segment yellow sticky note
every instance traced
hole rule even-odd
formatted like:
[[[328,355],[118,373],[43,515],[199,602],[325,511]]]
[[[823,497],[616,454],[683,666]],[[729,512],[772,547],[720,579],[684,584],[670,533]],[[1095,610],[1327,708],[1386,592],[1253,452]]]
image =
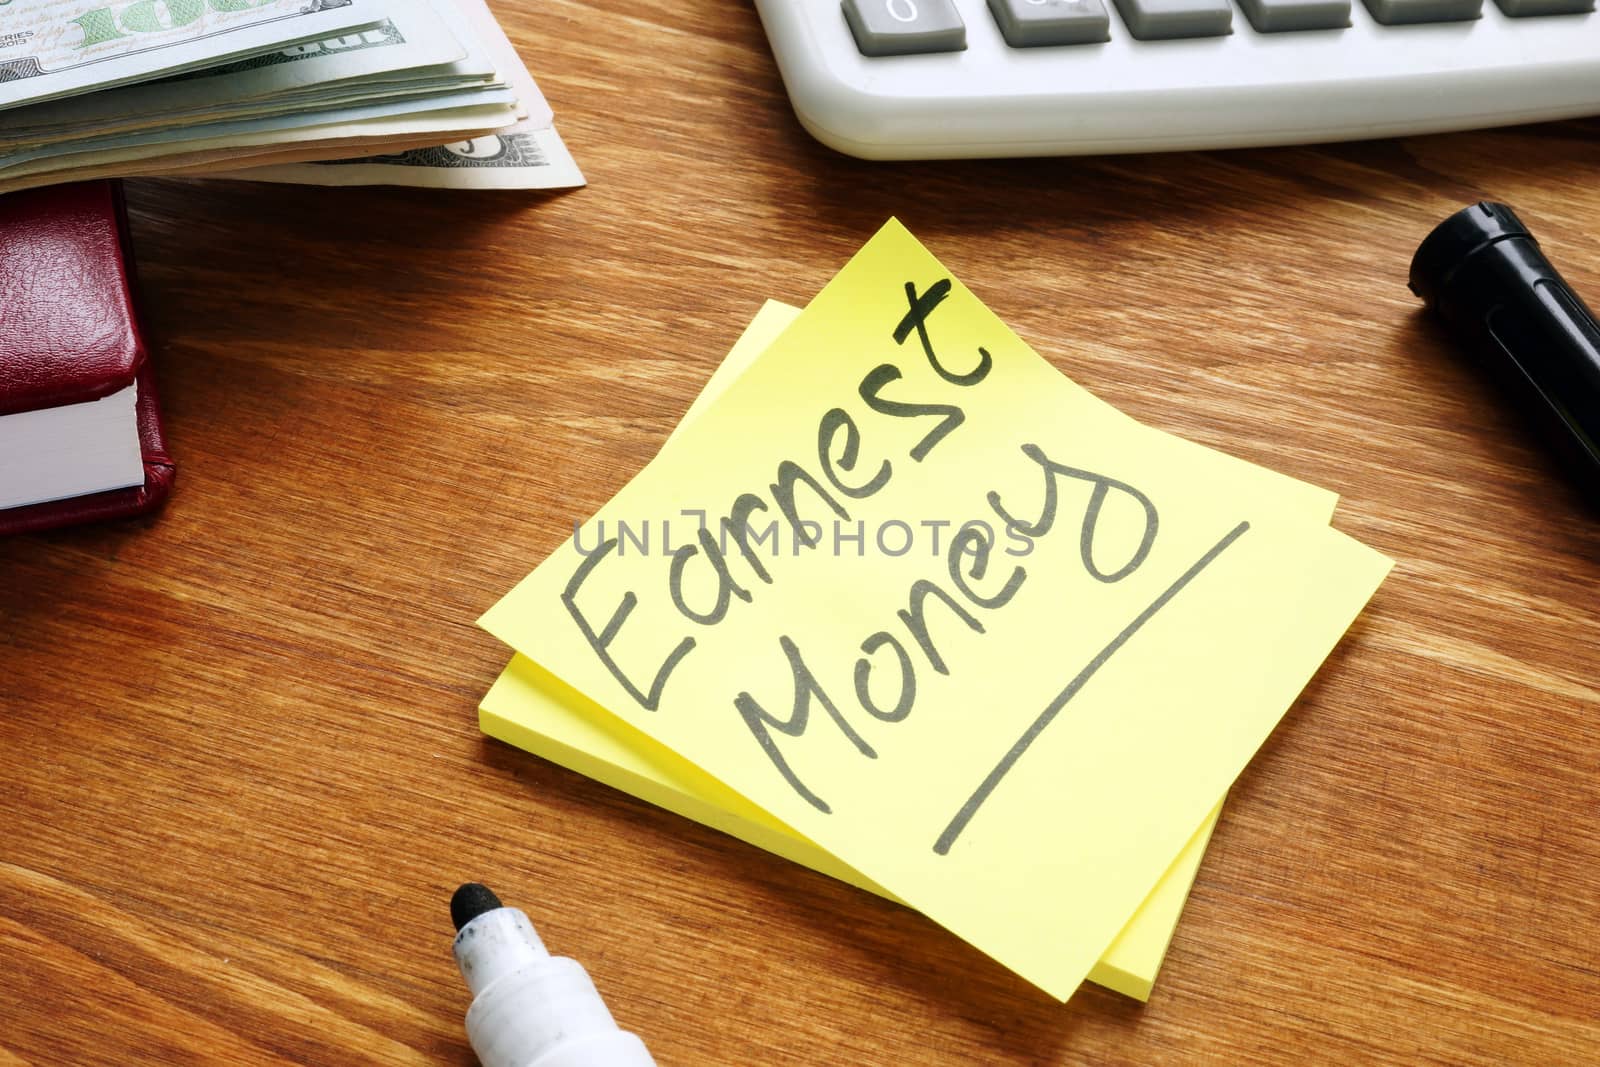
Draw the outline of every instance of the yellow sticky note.
[[[813,869],[890,898],[889,894],[688,762],[583,697],[524,657],[515,656],[480,704],[480,724],[485,733],[684,816],[709,825]],[[1150,993],[1220,812],[1220,801],[1090,972],[1088,980],[1143,1001]],[[1284,514],[1326,523],[1336,499],[1334,494],[1217,453],[1195,455],[1238,491],[1251,490],[1282,506]],[[694,420],[800,313],[800,309],[771,300],[763,306],[685,414],[683,424]]]
[[[889,894],[691,764],[574,691],[522,656],[515,657],[481,702],[480,724],[487,734],[811,868],[885,896]],[[1220,801],[1090,972],[1088,980],[1141,1000],[1149,996],[1220,811]],[[1212,481],[1226,481],[1228,493],[1255,493],[1288,516],[1326,523],[1337,499],[1332,493],[1194,445],[1193,463],[1207,465]],[[800,309],[769,300],[743,333],[685,414],[683,424],[693,421],[800,313]]]
[[[483,618],[492,633],[877,884],[1055,995],[1069,996],[1146,896],[1381,581],[1388,561],[1337,533],[1228,496],[1196,472],[1188,450],[1115,415],[1040,359],[894,222],[860,252],[781,337],[607,507]],[[669,522],[700,512],[711,525],[665,546]],[[722,516],[733,516],[731,545],[718,545]]]

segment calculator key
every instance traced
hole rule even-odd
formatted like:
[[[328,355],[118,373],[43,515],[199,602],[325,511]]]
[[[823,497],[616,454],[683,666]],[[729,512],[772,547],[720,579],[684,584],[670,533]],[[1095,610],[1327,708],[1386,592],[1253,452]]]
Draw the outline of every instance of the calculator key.
[[[1239,5],[1250,23],[1259,32],[1295,31],[1343,28],[1350,26],[1351,0],[1238,0]]]
[[[1595,10],[1595,0],[1496,0],[1497,5],[1504,14],[1511,17],[1520,17],[1586,13]]]
[[[1231,9],[1225,0],[1115,0],[1116,6],[1133,37],[1142,40],[1207,37],[1231,34]]]
[[[842,0],[843,11],[860,52],[871,57],[926,53],[960,51],[966,48],[965,26],[951,0]]]
[[[1376,21],[1386,25],[1395,25],[1473,20],[1480,18],[1483,0],[1364,0],[1365,5]]]
[[[988,0],[990,9],[1007,43],[1013,47],[1049,46],[1109,41],[1109,16],[1101,0]]]

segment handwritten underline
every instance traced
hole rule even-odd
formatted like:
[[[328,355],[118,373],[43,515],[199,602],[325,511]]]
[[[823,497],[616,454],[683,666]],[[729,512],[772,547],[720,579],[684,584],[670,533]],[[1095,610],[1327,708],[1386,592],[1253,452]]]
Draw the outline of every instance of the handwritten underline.
[[[1042,711],[998,762],[952,819],[933,846],[934,853],[945,855],[984,803],[1021,757],[1067,704],[1111,657],[1180,592],[1249,529],[1249,522],[1240,522],[1180,576],[1097,654]]]

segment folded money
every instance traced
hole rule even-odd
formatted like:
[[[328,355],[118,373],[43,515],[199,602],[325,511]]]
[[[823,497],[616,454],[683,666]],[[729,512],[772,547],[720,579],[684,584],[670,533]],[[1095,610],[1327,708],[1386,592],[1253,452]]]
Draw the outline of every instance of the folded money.
[[[521,122],[502,131],[442,146],[431,146],[356,158],[265,165],[260,161],[246,169],[213,173],[215,177],[260,181],[333,186],[360,185],[391,185],[432,188],[531,189],[568,188],[586,183],[554,127],[529,129]]]
[[[519,122],[490,134],[443,145],[421,147],[354,158],[271,162],[260,158],[248,169],[216,172],[214,176],[247,180],[336,186],[381,184],[431,188],[532,189],[564,188],[585,185],[585,180],[553,125],[551,110],[520,57],[483,0],[460,0],[460,9],[488,51],[496,69],[508,81],[525,111]]]
[[[0,192],[92,177],[207,173],[255,168],[245,179],[331,184],[382,182],[450,187],[545,187],[583,183],[553,126],[550,108],[483,0],[138,0],[95,7],[97,0],[9,0],[7,27],[23,27],[0,35]],[[329,36],[305,36],[310,27],[335,29]],[[355,157],[360,163],[336,168],[327,162]]]
[[[138,0],[121,4],[79,0],[10,0],[0,41],[0,108],[64,97],[195,69],[377,25],[382,19],[378,0]]]

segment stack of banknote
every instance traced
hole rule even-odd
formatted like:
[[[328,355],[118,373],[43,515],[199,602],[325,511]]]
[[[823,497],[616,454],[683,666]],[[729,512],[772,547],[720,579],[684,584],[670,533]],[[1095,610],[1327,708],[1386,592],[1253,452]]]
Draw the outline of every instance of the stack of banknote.
[[[582,178],[553,126],[551,109],[483,0],[0,0],[0,192],[89,178],[143,175],[205,175],[329,185],[392,184],[445,187],[546,188],[582,184]]]

